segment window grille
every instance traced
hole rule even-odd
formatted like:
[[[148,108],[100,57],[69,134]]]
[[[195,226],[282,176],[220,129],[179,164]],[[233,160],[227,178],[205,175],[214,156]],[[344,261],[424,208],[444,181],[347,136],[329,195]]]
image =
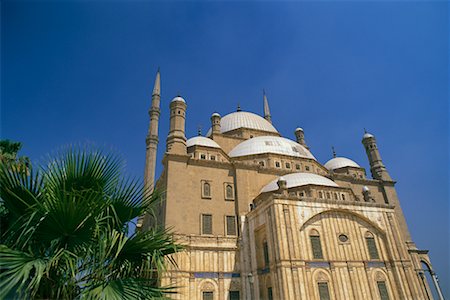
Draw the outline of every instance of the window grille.
[[[387,289],[386,283],[383,281],[379,281],[377,282],[378,290],[380,295],[380,299],[383,300],[389,300],[389,295]]]
[[[202,299],[205,300],[213,300],[213,292],[209,291],[204,291],[202,294]]]
[[[202,217],[202,234],[212,234],[212,215],[208,214],[203,214]]]
[[[227,183],[225,190],[226,188],[226,199],[234,199],[234,194],[232,185],[228,184]]]
[[[319,284],[318,282],[319,296],[320,300],[330,300],[329,290],[328,287],[328,283],[326,282],[320,282]]]
[[[269,287],[268,290],[268,300],[273,300],[273,296],[272,287]]]
[[[209,183],[207,182],[203,182],[203,197],[211,197],[211,187]]]
[[[236,220],[235,216],[226,216],[226,225],[227,235],[236,235]]]
[[[240,300],[240,292],[238,291],[230,291],[229,294],[229,300]]]
[[[310,236],[311,245],[312,249],[313,257],[315,259],[323,259],[323,254],[321,246],[320,237],[321,236]]]
[[[367,247],[368,247],[369,255],[370,259],[379,259],[379,256],[375,241],[374,237],[366,237]]]

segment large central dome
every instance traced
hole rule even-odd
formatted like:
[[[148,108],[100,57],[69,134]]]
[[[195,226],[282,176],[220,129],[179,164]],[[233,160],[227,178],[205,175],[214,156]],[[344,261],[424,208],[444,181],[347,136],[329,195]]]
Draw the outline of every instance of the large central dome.
[[[258,137],[252,138],[242,142],[229,152],[229,157],[236,157],[268,153],[287,155],[290,156],[307,158],[315,160],[315,157],[306,148],[299,144],[286,138],[274,136],[262,136]]]
[[[278,133],[278,132],[273,125],[262,117],[253,113],[241,111],[237,111],[239,112],[234,112],[224,116],[221,120],[221,133],[228,132],[240,128],[246,128],[264,131],[269,132]],[[210,129],[207,135],[210,135],[211,131]]]

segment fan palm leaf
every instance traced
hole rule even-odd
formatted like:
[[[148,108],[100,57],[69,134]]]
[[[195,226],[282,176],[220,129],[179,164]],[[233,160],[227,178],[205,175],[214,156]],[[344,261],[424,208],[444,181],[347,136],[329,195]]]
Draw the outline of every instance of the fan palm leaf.
[[[135,218],[147,212],[152,212],[159,200],[159,192],[149,193],[138,180],[122,177],[124,165],[120,159],[97,150],[81,149],[69,149],[53,158],[37,172],[31,169],[25,173],[3,164],[0,168],[0,197],[5,209],[0,216],[6,228],[2,228],[0,251],[0,299],[12,294],[15,298],[114,299],[146,299],[162,297],[171,289],[158,286],[159,277],[169,256],[182,248],[173,242],[170,231],[160,228],[128,235],[128,228]]]

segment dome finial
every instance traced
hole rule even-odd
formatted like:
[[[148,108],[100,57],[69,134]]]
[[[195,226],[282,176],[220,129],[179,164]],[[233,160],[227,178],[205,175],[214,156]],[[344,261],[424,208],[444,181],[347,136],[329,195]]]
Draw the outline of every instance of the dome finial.
[[[237,108],[237,112],[240,112],[241,111],[241,107],[239,102]]]
[[[332,152],[333,158],[336,158],[336,154],[334,146],[332,146]]]
[[[202,136],[202,127],[203,126],[199,125],[198,124],[197,129],[198,136]]]

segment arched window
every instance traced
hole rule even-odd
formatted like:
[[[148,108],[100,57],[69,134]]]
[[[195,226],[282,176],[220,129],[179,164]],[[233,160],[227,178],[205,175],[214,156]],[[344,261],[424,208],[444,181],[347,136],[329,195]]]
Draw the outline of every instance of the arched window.
[[[323,194],[320,190],[318,193],[318,196],[321,200],[323,198]]]
[[[211,187],[210,183],[206,181],[202,181],[202,197],[205,198],[211,198]]]
[[[225,189],[226,199],[234,199],[234,195],[233,186],[230,184],[226,184]]]
[[[345,194],[341,194],[342,200],[345,200]]]
[[[338,194],[336,193],[334,193],[334,200],[338,200]]]
[[[312,252],[313,259],[323,259],[323,255],[320,238],[319,233],[318,234],[317,230],[312,230],[310,233],[310,240],[311,244]]]
[[[367,232],[365,236],[367,246],[369,254],[370,259],[379,259],[379,254],[376,245],[375,239],[373,234],[369,232]]]
[[[329,192],[326,193],[326,198],[328,199],[332,198],[331,197]]]

